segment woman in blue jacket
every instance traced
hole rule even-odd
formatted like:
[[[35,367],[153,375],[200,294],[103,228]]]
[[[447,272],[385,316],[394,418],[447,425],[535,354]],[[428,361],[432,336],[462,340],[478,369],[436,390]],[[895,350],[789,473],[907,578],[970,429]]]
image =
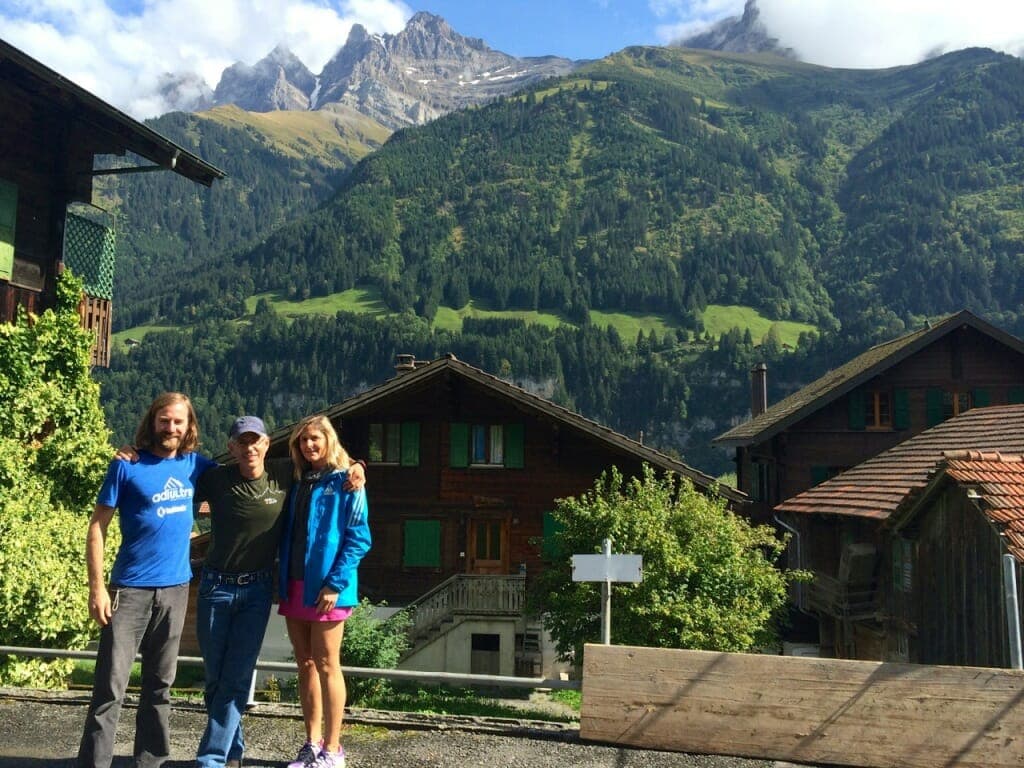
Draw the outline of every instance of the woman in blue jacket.
[[[357,567],[371,545],[365,490],[345,491],[346,469],[351,462],[328,418],[318,415],[301,420],[289,437],[289,448],[297,476],[286,512],[280,552],[280,614],[284,616],[298,667],[300,699],[305,722],[306,740],[289,768],[343,768],[345,758],[339,739],[347,693],[341,667],[341,648],[345,621],[358,603]]]

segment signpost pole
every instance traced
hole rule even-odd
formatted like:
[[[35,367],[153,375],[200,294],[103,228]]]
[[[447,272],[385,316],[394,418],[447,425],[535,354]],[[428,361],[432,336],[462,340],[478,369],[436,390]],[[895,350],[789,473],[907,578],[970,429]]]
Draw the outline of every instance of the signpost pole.
[[[610,570],[606,570],[606,577],[602,584],[602,643],[605,645],[610,645],[611,603],[611,585]],[[603,554],[610,564],[611,552],[611,540],[607,538],[603,540]]]

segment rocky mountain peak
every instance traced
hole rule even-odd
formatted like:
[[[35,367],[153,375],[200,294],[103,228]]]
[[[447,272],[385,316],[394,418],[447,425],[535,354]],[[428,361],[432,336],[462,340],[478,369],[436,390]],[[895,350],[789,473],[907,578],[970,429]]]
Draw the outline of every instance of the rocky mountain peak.
[[[542,78],[566,74],[576,66],[572,61],[556,57],[520,59],[491,49],[482,39],[461,36],[443,18],[427,12],[416,13],[399,34],[371,34],[361,24],[353,24],[344,44],[324,67],[318,79],[285,46],[279,46],[253,66],[238,63],[225,70],[214,94],[215,104],[232,103],[251,111],[267,111],[275,109],[329,109],[334,103],[351,107],[394,129],[424,123],[452,110],[483,102],[520,89]]]
[[[778,39],[770,35],[760,17],[760,10],[757,6],[757,0],[746,0],[742,16],[725,18],[711,26],[707,31],[675,42],[671,45],[679,47],[747,53],[767,53],[794,59],[799,58],[793,49],[780,44]]]
[[[278,45],[269,54],[252,66],[239,62],[226,69],[214,93],[214,104],[232,103],[246,110],[261,112],[283,109],[308,109],[310,96],[316,85],[316,78],[302,62],[284,45]]]

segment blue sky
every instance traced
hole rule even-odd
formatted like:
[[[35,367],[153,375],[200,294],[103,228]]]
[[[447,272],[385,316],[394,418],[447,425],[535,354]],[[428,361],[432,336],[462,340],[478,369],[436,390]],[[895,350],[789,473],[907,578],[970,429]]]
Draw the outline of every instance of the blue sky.
[[[457,33],[482,39],[492,48],[518,56],[557,55],[575,59],[597,58],[630,45],[660,45],[700,31],[716,21],[743,12],[742,0],[0,0],[0,37],[136,117],[150,117],[172,108],[159,94],[160,80],[168,73],[194,72],[212,89],[225,68],[238,61],[253,64],[278,44],[285,44],[316,74],[344,42],[353,23],[360,23],[372,33],[399,33],[414,12],[424,10],[444,17]],[[1020,55],[1024,52],[1024,0],[757,0],[762,20],[771,35],[798,51],[804,61],[835,67],[883,67],[914,63],[933,53],[981,45]]]

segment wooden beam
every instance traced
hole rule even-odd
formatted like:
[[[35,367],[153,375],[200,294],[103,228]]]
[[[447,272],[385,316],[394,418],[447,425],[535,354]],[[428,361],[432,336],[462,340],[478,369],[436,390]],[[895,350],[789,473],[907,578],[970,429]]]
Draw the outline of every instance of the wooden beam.
[[[701,754],[719,754],[800,762],[887,768],[999,768],[1024,765],[1024,671],[965,667],[950,667],[613,646],[587,645],[584,654],[580,736],[587,740]]]

